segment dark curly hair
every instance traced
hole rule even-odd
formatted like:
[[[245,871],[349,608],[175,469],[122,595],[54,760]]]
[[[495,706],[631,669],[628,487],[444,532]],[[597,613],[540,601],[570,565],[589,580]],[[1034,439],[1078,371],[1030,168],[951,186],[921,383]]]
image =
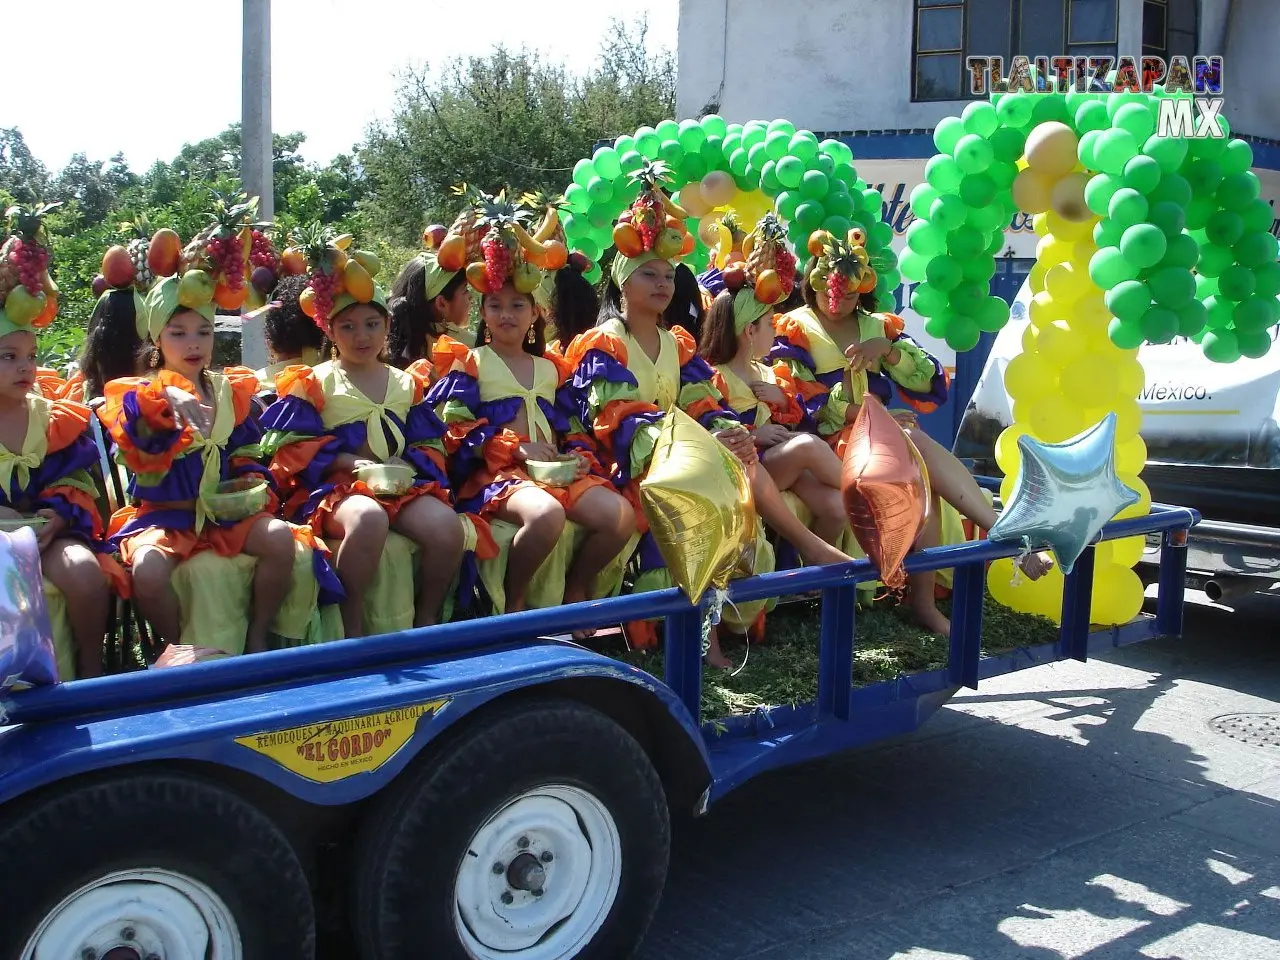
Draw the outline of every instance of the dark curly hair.
[[[690,267],[682,263],[675,268],[673,299],[663,314],[663,325],[669,328],[678,325],[689,331],[697,342],[701,342],[703,329],[706,318],[706,311],[703,305],[701,289],[694,273]]]
[[[133,289],[111,290],[97,302],[89,320],[85,343],[79,365],[84,377],[86,396],[91,399],[103,396],[105,384],[112,380],[136,375],[141,369],[145,346],[137,331],[137,319]]]
[[[555,273],[550,312],[561,346],[566,348],[573,339],[595,326],[599,312],[599,298],[595,288],[582,274],[572,267],[566,267]]]
[[[302,311],[298,299],[309,281],[306,275],[283,276],[272,292],[271,299],[280,305],[269,308],[264,319],[264,331],[267,343],[272,352],[281,358],[301,356],[306,348],[320,349],[324,340],[323,334],[315,322]]]
[[[403,268],[392,285],[388,299],[390,326],[387,345],[392,364],[403,369],[424,356],[428,337],[437,337],[447,332],[446,320],[437,313],[434,297],[427,299],[425,285],[425,265],[421,257],[414,257]],[[438,295],[450,300],[462,284],[466,282],[464,271],[459,271],[445,285]]]

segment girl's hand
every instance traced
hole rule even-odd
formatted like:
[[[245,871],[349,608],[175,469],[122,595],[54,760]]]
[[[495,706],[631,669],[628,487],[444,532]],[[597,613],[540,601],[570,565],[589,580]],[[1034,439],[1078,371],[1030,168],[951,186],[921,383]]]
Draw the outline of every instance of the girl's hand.
[[[358,469],[365,467],[369,467],[378,465],[376,461],[364,458],[353,457],[351,461],[350,473]]]
[[[789,440],[793,434],[790,430],[778,424],[768,423],[757,428],[754,434],[755,446],[766,449]]]
[[[745,464],[750,465],[756,462],[758,458],[756,454],[754,441],[750,433],[742,427],[735,427],[716,431],[712,434],[721,442],[740,460]]]
[[[199,397],[172,386],[164,387],[164,393],[174,411],[176,419],[181,426],[187,426],[203,436],[209,433],[212,410],[202,403]]]
[[[585,455],[578,451],[574,451],[572,455],[576,458],[576,466],[575,481],[583,479],[590,474],[591,466],[590,462]]]
[[[755,381],[750,384],[751,390],[758,400],[770,404],[781,405],[786,403],[787,397],[784,391],[776,385],[762,381]]]
[[[539,461],[555,461],[560,457],[559,453],[553,445],[543,442],[526,442],[520,444],[516,452],[517,459],[521,462],[526,462],[530,460]]]
[[[849,347],[845,352],[850,364],[851,369],[858,372],[868,369],[888,356],[894,346],[887,338],[877,337]]]
[[[43,551],[59,536],[67,529],[67,524],[64,518],[52,509],[45,508],[35,511],[34,515],[45,518],[47,522],[36,529],[36,533],[39,550]]]

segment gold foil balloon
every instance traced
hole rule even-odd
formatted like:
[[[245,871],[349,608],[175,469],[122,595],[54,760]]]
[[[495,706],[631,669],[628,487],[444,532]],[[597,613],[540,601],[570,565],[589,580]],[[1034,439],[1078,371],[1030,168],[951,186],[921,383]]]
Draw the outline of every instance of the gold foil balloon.
[[[749,482],[743,465],[728,449],[688,415],[675,408],[664,417],[647,476],[640,482],[640,499],[652,533],[673,581],[696,605],[709,586],[725,587],[742,562],[744,550],[751,545],[757,522]]]
[[[894,417],[869,393],[849,433],[842,471],[842,495],[855,537],[880,572],[882,582],[892,590],[905,585],[904,560],[911,551],[927,520],[930,495],[926,470],[919,452]]]

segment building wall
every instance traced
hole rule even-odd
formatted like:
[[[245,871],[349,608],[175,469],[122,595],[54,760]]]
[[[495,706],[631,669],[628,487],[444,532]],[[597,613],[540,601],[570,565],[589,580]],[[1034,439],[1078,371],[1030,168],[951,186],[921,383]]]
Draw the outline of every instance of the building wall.
[[[913,0],[828,0],[820,4],[780,5],[773,0],[680,0],[677,111],[681,117],[717,111],[730,122],[785,117],[799,126],[822,132],[931,128],[942,118],[960,113],[967,101],[911,102]],[[1280,97],[1275,96],[1272,62],[1280,45],[1280,4],[1277,0],[1200,0],[1200,51],[1225,56],[1226,115],[1237,133],[1280,140]],[[1142,0],[1119,0],[1118,51],[1138,55],[1142,47]],[[1063,51],[1023,51],[1029,55],[1058,53]]]

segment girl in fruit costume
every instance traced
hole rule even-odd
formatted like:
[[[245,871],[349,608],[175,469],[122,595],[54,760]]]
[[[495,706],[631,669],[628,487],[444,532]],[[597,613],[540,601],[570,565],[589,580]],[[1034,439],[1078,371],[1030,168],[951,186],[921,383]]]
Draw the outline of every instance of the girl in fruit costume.
[[[390,325],[388,348],[393,365],[405,370],[417,361],[430,360],[434,343],[442,336],[469,347],[475,342],[469,323],[474,296],[462,269],[450,271],[441,268],[435,250],[425,250],[410,260],[394,281],[389,295]]]
[[[816,251],[803,282],[804,306],[777,319],[775,343],[767,358],[789,370],[804,417],[800,425],[824,438],[842,459],[847,438],[867,391],[887,406],[894,391],[913,409],[893,413],[920,453],[926,465],[934,494],[985,531],[995,522],[996,514],[967,469],[917,425],[916,412],[928,413],[946,400],[950,380],[940,363],[904,334],[900,316],[874,312],[876,275],[868,261],[863,232],[855,228],[846,239],[819,232],[810,241],[810,252]],[[945,635],[950,623],[934,606],[934,574],[914,574],[910,579],[913,613],[922,624]],[[921,540],[921,547],[940,543],[941,507],[930,511],[930,523]],[[1038,578],[1047,568],[1047,558],[1035,554],[1022,562],[1027,575]]]
[[[225,225],[209,227],[181,252],[180,260],[159,266],[170,274],[156,282],[145,298],[145,316],[152,349],[146,375],[108,381],[99,417],[116,445],[120,461],[132,472],[128,491],[133,504],[115,512],[108,535],[132,573],[134,602],[163,642],[177,643],[183,634],[180,605],[173,581],[177,565],[206,550],[227,558],[243,554],[256,557],[244,652],[265,651],[269,632],[292,586],[296,540],[310,549],[321,603],[337,603],[342,591],[325,557],[326,551],[306,527],[294,527],[274,515],[277,504],[269,472],[258,462],[261,428],[253,414],[258,377],[243,366],[210,371],[214,344],[215,290],[231,286],[236,270],[243,285],[243,259],[229,256],[225,240],[234,228]],[[259,511],[239,520],[220,520],[209,497],[223,481],[260,479],[266,486],[266,501]],[[199,635],[199,623],[189,628]]]
[[[557,354],[562,354],[575,337],[594,327],[599,317],[599,299],[596,289],[583,275],[592,267],[590,261],[582,254],[575,251],[561,270],[544,270],[544,278],[534,295],[537,308],[545,323],[545,335],[548,339],[548,349]]]
[[[699,354],[717,370],[713,381],[729,407],[751,433],[761,461],[781,491],[792,491],[813,515],[812,530],[826,542],[840,547],[849,528],[840,490],[842,461],[817,435],[795,429],[804,418],[788,369],[779,363],[777,370],[759,361],[773,347],[773,303],[787,297],[795,285],[795,258],[785,246],[785,231],[774,214],[767,214],[747,240],[748,258],[743,266],[727,272],[708,314]]]
[[[637,498],[639,482],[649,465],[664,412],[675,404],[713,433],[747,466],[759,516],[794,543],[812,564],[844,562],[851,559],[810,532],[788,511],[767,471],[755,469],[757,458],[751,435],[725,406],[712,383],[713,371],[697,354],[693,337],[680,325],[667,330],[661,321],[674,293],[675,259],[692,239],[679,229],[683,213],[658,187],[664,169],[648,162],[638,173],[642,193],[613,231],[618,251],[611,266],[598,327],[574,339],[566,354],[575,368],[574,381],[584,423],[589,423],[600,448],[611,464],[613,482],[634,502],[639,530],[648,530]],[[646,532],[639,545],[635,590],[657,589],[671,584],[655,542]],[[650,647],[657,643],[656,627],[649,623],[627,625],[633,646]],[[729,666],[714,637],[707,660],[715,666]],[[770,568],[772,558],[757,554],[756,573]],[[758,615],[738,624],[744,631]]]
[[[97,449],[89,428],[91,413],[82,403],[37,394],[36,333],[55,319],[57,299],[45,290],[49,254],[41,218],[47,209],[16,208],[10,219],[12,235],[0,249],[0,522],[35,518],[41,523],[36,530],[43,575],[65,598],[71,634],[70,646],[64,637],[54,636],[62,679],[98,676],[102,668],[102,648],[110,602],[107,571],[123,576],[117,565],[102,553],[102,523],[96,503],[97,491],[88,471],[98,462]]]
[[[415,594],[415,626],[436,623],[464,553],[464,525],[454,508],[445,469],[444,426],[430,405],[423,402],[423,383],[383,361],[389,324],[385,292],[376,286],[360,251],[349,255],[324,228],[314,225],[305,231],[302,245],[311,269],[309,283],[299,302],[332,343],[332,359],[312,367],[290,366],[276,380],[278,399],[264,413],[264,453],[271,457],[271,472],[289,492],[284,515],[339,543],[335,566],[347,596],[341,608],[346,637],[365,636],[363,599],[377,572],[390,528],[417,544],[431,560],[423,563]],[[399,496],[380,496],[354,474],[360,466],[375,463],[406,463],[414,468],[412,487]]]
[[[564,535],[567,520],[587,531],[564,576],[563,601],[570,603],[594,598],[597,576],[610,565],[635,533],[634,511],[603,476],[591,443],[561,389],[573,369],[558,355],[544,348],[544,321],[535,303],[535,293],[543,279],[542,271],[528,261],[515,231],[515,206],[493,208],[481,223],[489,229],[482,245],[485,260],[468,268],[468,278],[481,294],[480,345],[471,351],[456,345],[457,355],[450,371],[434,385],[428,396],[449,428],[450,473],[457,491],[458,509],[505,522],[517,528],[509,550],[504,578],[505,613],[526,609],[529,584]],[[568,459],[577,467],[570,483],[554,485],[533,478],[527,463]]]
[[[271,292],[271,301],[263,309],[263,327],[270,363],[256,373],[263,388],[273,390],[276,377],[290,366],[298,365],[313,366],[323,360],[324,335],[312,320],[302,310],[298,300],[310,279],[304,274],[284,276]]]

